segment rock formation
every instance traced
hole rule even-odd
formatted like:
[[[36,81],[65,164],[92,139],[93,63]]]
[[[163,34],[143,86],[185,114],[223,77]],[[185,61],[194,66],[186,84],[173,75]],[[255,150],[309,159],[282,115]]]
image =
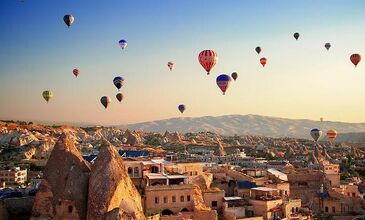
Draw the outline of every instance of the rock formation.
[[[73,139],[65,135],[61,135],[52,152],[45,168],[44,173],[44,180],[43,180],[39,191],[36,195],[34,204],[32,210],[31,219],[86,219],[87,195],[88,183],[90,168],[87,162],[84,160],[75,146]]]
[[[122,160],[120,156],[113,146],[105,140],[97,158],[93,166],[90,176],[89,185],[88,208],[87,217],[88,220],[107,219],[126,219],[141,220],[145,219],[143,212],[141,198],[133,183],[129,177]]]
[[[217,141],[218,143],[218,155],[221,156],[225,156],[226,154],[225,150],[221,142],[219,140]]]

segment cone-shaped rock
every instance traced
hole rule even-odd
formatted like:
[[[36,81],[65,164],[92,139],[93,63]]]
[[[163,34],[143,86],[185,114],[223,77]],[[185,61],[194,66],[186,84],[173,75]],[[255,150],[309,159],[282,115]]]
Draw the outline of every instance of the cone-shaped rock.
[[[105,140],[100,151],[98,157],[93,165],[91,174],[90,175],[89,186],[88,207],[87,220],[106,219],[121,219],[142,220],[146,219],[143,213],[141,198],[139,194],[128,175],[120,156],[113,146]]]
[[[31,219],[86,219],[87,198],[88,182],[90,168],[88,163],[84,160],[74,144],[74,140],[65,135],[61,135],[52,152],[45,168],[44,173],[44,179],[37,194],[36,194],[32,210]]]

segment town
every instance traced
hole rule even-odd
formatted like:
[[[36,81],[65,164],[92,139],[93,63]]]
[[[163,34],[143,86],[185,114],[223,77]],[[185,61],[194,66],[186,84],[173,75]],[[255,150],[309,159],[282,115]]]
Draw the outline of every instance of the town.
[[[285,219],[289,220],[324,219],[363,219],[365,215],[365,184],[364,180],[365,160],[365,152],[361,143],[329,142],[324,139],[317,143],[311,140],[290,138],[275,138],[245,135],[223,136],[210,132],[184,133],[173,132],[157,133],[125,130],[108,127],[91,127],[81,128],[66,126],[49,126],[30,123],[5,121],[0,123],[1,168],[0,173],[1,186],[0,197],[0,219],[120,219],[181,220],[185,219],[266,220]]]

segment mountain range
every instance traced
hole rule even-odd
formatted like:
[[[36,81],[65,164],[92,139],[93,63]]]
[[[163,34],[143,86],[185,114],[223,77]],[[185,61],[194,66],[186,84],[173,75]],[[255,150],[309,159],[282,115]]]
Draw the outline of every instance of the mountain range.
[[[334,129],[340,134],[339,138],[344,140],[349,139],[365,140],[365,123],[353,123],[326,121],[322,122],[313,120],[303,119],[292,119],[254,115],[226,115],[222,116],[186,117],[174,118],[126,125],[118,126],[122,128],[134,130],[141,130],[149,132],[163,132],[167,131],[188,132],[193,132],[208,131],[223,135],[257,135],[273,137],[283,137],[306,138],[310,138],[310,130],[313,128],[318,128],[324,132],[323,137],[328,129]]]

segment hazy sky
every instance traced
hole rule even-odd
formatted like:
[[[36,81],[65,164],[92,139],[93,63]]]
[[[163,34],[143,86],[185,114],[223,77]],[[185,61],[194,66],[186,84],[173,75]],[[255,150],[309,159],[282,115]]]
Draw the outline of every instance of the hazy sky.
[[[182,116],[177,109],[178,104],[183,103],[188,107],[183,116],[194,116],[240,114],[257,114],[293,118],[304,118],[360,122],[365,122],[365,63],[361,63],[355,69],[348,58],[353,53],[365,54],[365,4],[363,0],[354,1],[332,0],[314,1],[272,0],[253,1],[233,0],[228,1],[210,0],[143,0],[124,1],[120,0],[66,0],[62,1],[40,0],[1,0],[0,5],[0,118],[25,120],[59,122],[86,122],[102,124],[121,124]],[[208,77],[196,58],[202,49],[215,49],[220,59]],[[237,70],[239,76],[236,82],[232,83],[224,97],[214,81],[218,73],[230,73]],[[125,85],[121,90],[125,97],[121,104],[114,98],[117,91],[112,82],[116,75],[125,77]],[[106,111],[98,101],[103,94],[113,98],[110,106]],[[41,95],[42,91],[47,89],[54,91],[54,98],[47,105]],[[75,17],[74,23],[69,30],[63,22],[63,16],[69,13]],[[128,40],[128,46],[123,52],[117,43],[121,39]],[[74,67],[81,69],[81,75],[76,80],[72,73]],[[177,64],[171,73],[166,66],[170,60]],[[269,61],[264,69],[258,61],[263,56]],[[258,56],[254,50],[255,46],[261,46],[263,51]],[[326,51],[324,45],[327,41],[333,45],[330,51]],[[295,31],[302,35],[297,42],[293,37]]]

